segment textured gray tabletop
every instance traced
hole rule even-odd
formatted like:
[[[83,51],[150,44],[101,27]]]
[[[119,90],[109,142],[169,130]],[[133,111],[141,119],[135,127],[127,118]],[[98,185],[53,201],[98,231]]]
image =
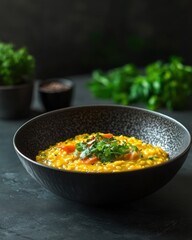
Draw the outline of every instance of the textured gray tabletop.
[[[0,240],[58,240],[62,239],[69,240],[75,239],[90,240],[96,240],[100,239],[111,240],[111,239],[120,240],[128,239],[135,240],[192,240],[192,152],[191,150],[186,161],[183,166],[174,178],[165,186],[157,192],[141,200],[125,205],[117,205],[109,207],[96,207],[83,205],[63,199],[47,191],[34,181],[25,170],[19,161],[13,148],[12,139],[15,132],[27,119],[20,120],[0,120],[0,222]],[[87,76],[72,77],[76,85],[73,105],[87,105],[101,103],[111,103],[108,101],[103,101],[95,99],[86,88]],[[192,111],[170,112],[164,110],[160,111],[178,120],[182,123],[192,132]],[[42,112],[42,108],[35,90],[31,114],[30,118]]]

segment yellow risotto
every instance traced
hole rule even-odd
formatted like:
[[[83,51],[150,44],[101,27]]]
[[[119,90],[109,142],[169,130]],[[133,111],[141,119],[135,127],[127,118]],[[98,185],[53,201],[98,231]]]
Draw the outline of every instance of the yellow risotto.
[[[128,171],[132,170],[145,168],[160,164],[169,160],[168,154],[161,148],[157,146],[153,146],[138,139],[134,137],[129,137],[121,135],[120,136],[116,136],[110,133],[94,133],[90,134],[83,134],[75,136],[75,137],[62,142],[59,142],[45,150],[40,151],[36,157],[36,161],[42,164],[56,168],[68,170],[72,171],[93,172],[115,172]]]

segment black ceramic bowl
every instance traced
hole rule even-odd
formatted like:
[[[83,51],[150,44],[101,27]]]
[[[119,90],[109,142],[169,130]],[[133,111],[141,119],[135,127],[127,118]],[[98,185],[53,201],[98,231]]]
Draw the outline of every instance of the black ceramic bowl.
[[[126,202],[136,200],[153,193],[171,180],[183,164],[188,154],[191,143],[191,136],[187,129],[179,122],[167,116],[154,112],[138,108],[112,105],[100,105],[98,106],[87,106],[66,108],[46,113],[34,118],[26,123],[18,129],[14,136],[13,143],[17,154],[20,160],[27,171],[34,179],[47,189],[54,193],[69,199],[90,204],[107,204],[115,202]],[[88,173],[59,170],[39,164],[34,160],[39,150],[44,149],[57,142],[73,137],[78,134],[86,133],[99,132],[110,132],[116,135],[122,134],[136,137],[152,144],[160,146],[170,154],[170,161],[157,166],[144,169],[117,173]]]
[[[40,82],[39,85],[38,90],[40,98],[44,107],[46,111],[50,111],[62,108],[69,107],[71,104],[73,98],[74,86],[74,82],[71,80],[59,78],[54,78],[52,79],[48,79]]]

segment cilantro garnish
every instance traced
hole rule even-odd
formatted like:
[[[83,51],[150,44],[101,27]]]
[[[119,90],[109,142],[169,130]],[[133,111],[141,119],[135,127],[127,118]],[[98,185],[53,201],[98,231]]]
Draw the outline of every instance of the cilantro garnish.
[[[109,138],[105,138],[102,134],[97,133],[95,137],[89,138],[86,141],[82,142],[76,144],[76,149],[80,154],[80,158],[82,159],[96,157],[103,163],[107,162],[111,162],[115,160],[128,153],[138,150],[136,146],[126,143],[128,142],[118,140],[113,137]]]
[[[151,156],[153,157],[148,157],[149,160],[153,160],[159,157],[157,156]]]

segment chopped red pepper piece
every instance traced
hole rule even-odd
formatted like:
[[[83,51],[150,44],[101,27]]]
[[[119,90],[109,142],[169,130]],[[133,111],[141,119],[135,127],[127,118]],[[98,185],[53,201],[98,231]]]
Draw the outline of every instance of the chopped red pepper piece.
[[[67,145],[60,147],[60,148],[67,153],[69,153],[74,152],[76,148],[75,149],[75,145]]]
[[[103,134],[103,137],[106,138],[112,138],[113,136],[113,134],[109,133]]]
[[[88,158],[82,161],[85,163],[88,164],[93,164],[98,161],[98,159],[95,155],[95,157]]]

